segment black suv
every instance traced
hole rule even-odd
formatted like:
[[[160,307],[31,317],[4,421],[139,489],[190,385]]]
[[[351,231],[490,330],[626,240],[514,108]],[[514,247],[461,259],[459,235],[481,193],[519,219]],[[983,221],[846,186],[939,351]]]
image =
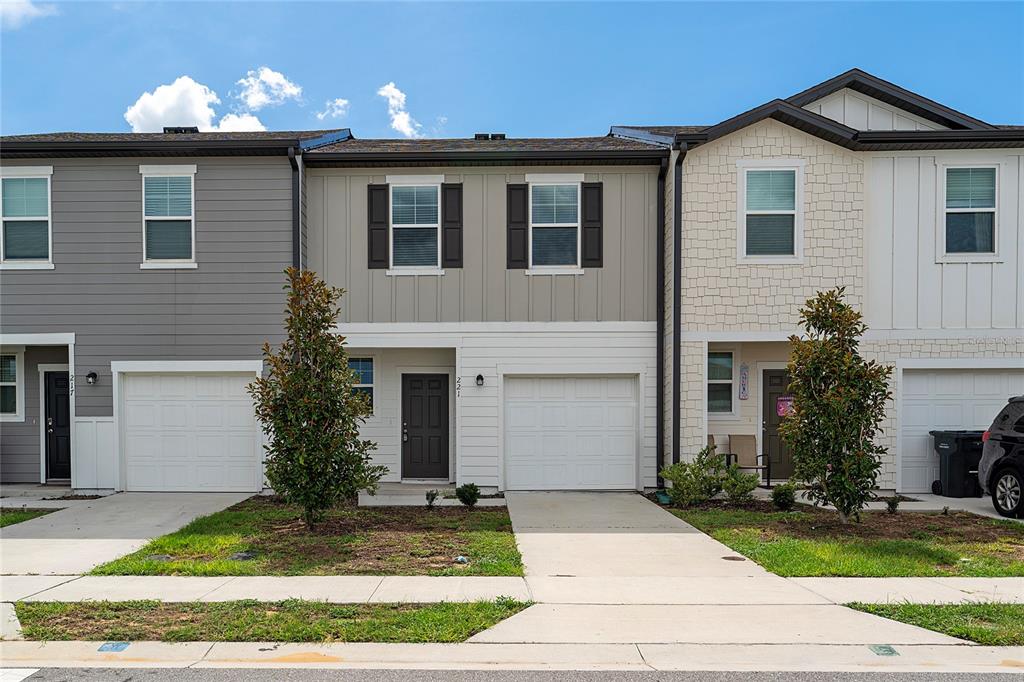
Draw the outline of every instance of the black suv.
[[[1011,398],[983,436],[983,451],[978,470],[979,482],[992,497],[995,509],[1001,515],[1007,517],[1024,517],[1024,396]]]

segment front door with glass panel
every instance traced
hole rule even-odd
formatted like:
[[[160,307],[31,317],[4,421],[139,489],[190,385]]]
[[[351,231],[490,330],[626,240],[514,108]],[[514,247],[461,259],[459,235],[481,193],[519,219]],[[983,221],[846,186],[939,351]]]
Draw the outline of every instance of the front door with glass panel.
[[[780,369],[776,370],[764,370],[762,380],[762,400],[763,418],[762,451],[767,454],[771,464],[771,475],[773,479],[787,479],[793,475],[793,462],[791,452],[780,436],[779,425],[792,409],[794,397],[788,392],[789,384],[789,376],[787,370]]]

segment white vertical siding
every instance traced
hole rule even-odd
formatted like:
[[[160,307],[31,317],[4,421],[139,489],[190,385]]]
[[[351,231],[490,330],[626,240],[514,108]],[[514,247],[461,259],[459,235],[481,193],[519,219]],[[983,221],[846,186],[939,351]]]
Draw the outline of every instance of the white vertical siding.
[[[843,89],[806,105],[805,109],[834,120],[857,130],[942,130],[946,128],[940,124],[928,120],[883,102],[864,94],[848,89]]]
[[[866,316],[869,326],[874,329],[1019,329],[1024,326],[1024,272],[1018,266],[1024,259],[1024,230],[1020,205],[1024,161],[1019,153],[1004,150],[932,152],[924,156],[907,153],[870,155],[867,162],[866,230]],[[999,167],[997,234],[997,259],[979,257],[978,262],[945,262],[940,251],[944,219],[941,172],[944,163],[991,163]]]

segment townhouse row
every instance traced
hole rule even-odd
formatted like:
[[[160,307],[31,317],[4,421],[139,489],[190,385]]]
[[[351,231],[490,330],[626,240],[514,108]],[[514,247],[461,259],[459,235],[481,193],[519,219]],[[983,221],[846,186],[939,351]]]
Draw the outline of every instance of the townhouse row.
[[[655,488],[661,466],[690,457],[711,439],[723,450],[765,455],[775,479],[788,477],[793,463],[777,432],[788,407],[787,338],[798,331],[798,307],[819,290],[842,285],[871,326],[863,345],[866,355],[895,365],[880,487],[913,493],[928,490],[938,473],[929,430],[986,427],[1008,396],[1024,392],[1024,127],[989,124],[857,70],[709,126],[616,126],[603,138],[518,139],[495,133],[445,140],[363,140],[344,130],[215,134],[174,127],[157,134],[58,133],[2,137],[3,228],[0,237],[0,476],[3,482],[65,482],[77,490],[256,491],[264,487],[262,439],[245,386],[262,371],[260,344],[282,340],[283,269],[307,267],[346,292],[338,325],[374,410],[362,433],[378,443],[375,460],[388,467],[387,481],[474,482],[484,488],[617,490]]]

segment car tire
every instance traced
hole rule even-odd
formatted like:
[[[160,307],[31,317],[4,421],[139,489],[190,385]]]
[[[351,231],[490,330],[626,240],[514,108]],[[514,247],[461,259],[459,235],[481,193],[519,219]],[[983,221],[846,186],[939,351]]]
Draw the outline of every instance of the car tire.
[[[1002,468],[992,477],[991,489],[994,508],[1001,516],[1012,518],[1020,517],[1024,507],[1024,475],[1012,468]]]

